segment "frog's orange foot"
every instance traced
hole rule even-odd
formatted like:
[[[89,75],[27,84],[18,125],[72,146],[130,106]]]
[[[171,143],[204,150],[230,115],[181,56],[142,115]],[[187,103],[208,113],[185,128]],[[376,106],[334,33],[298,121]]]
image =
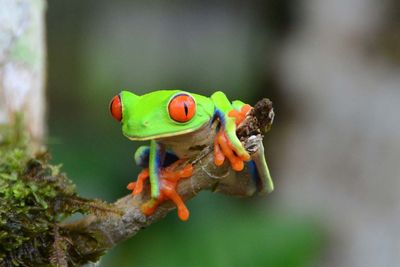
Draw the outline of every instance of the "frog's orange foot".
[[[215,165],[220,166],[224,163],[226,157],[230,162],[231,166],[233,170],[238,171],[243,170],[244,166],[244,161],[248,161],[250,158],[247,153],[242,156],[238,156],[238,153],[236,153],[236,148],[231,143],[228,137],[224,131],[220,130],[217,134],[214,141],[214,161]],[[245,118],[248,113],[252,107],[248,104],[244,104],[240,111],[236,110],[229,111],[228,117],[234,117],[236,126],[238,126]]]
[[[143,169],[139,174],[136,182],[132,182],[128,184],[127,189],[132,190],[132,194],[135,195],[137,195],[141,193],[143,189],[143,185],[145,181],[149,178],[149,169],[147,168],[145,169]]]
[[[178,216],[182,221],[186,221],[189,217],[189,212],[183,200],[176,191],[178,183],[181,179],[185,179],[191,177],[193,172],[193,168],[191,164],[187,164],[184,168],[177,170],[176,169],[183,160],[178,160],[178,161],[169,166],[165,168],[160,170],[159,177],[160,194],[158,198],[154,198],[143,204],[141,207],[142,212],[147,216],[154,213],[158,205],[167,200],[172,200],[175,204],[178,210]]]
[[[247,114],[252,108],[249,104],[244,104],[241,108],[241,110],[239,111],[234,109],[229,112],[228,115],[230,117],[234,117],[235,119],[235,123],[237,127],[245,118]]]
[[[221,166],[224,162],[227,157],[230,162],[231,166],[233,170],[238,171],[239,171],[243,170],[244,166],[244,161],[248,161],[250,157],[246,156],[241,156],[243,157],[238,156],[236,152],[235,151],[235,147],[233,147],[227,136],[225,132],[221,130],[217,134],[214,141],[214,162],[216,166]]]

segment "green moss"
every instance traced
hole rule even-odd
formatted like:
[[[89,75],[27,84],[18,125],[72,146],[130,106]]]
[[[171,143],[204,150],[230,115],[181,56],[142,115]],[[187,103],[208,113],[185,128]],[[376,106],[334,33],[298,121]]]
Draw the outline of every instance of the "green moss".
[[[28,148],[28,141],[20,128],[21,122],[17,121],[16,126],[11,128],[7,127],[0,128],[0,266],[46,266],[53,262],[57,262],[57,255],[64,255],[65,251],[60,251],[60,248],[67,249],[69,243],[64,241],[63,233],[58,224],[67,217],[77,212],[86,213],[95,209],[94,201],[83,199],[77,196],[74,184],[60,171],[59,167],[48,164],[48,153],[31,155]]]

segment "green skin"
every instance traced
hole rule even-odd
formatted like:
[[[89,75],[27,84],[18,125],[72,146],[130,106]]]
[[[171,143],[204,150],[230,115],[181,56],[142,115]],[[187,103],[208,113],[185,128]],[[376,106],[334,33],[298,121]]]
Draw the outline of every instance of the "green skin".
[[[236,135],[236,127],[234,118],[228,116],[229,111],[235,109],[239,110],[245,104],[240,101],[233,101],[232,104],[222,92],[216,92],[210,97],[208,97],[179,90],[159,90],[140,96],[127,91],[121,91],[120,96],[122,107],[122,131],[125,136],[132,140],[151,140],[148,152],[148,163],[152,198],[158,198],[159,194],[159,189],[158,174],[165,156],[165,149],[159,139],[184,135],[194,132],[212,121],[215,116],[217,116],[234,150],[238,156],[247,156],[247,152]],[[169,101],[179,94],[186,94],[191,96],[195,100],[196,106],[196,111],[193,117],[187,122],[182,123],[174,120],[169,116],[168,107]],[[273,184],[264,157],[262,157],[260,162],[256,162],[258,173],[265,177],[260,177],[264,182],[265,191],[269,192],[273,190]],[[135,154],[136,162],[139,162],[145,149],[141,146]],[[186,138],[185,142],[189,142]]]

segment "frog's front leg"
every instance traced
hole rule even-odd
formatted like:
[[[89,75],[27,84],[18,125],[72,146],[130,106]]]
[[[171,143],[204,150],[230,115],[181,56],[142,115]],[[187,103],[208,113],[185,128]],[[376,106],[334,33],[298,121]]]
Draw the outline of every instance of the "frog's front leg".
[[[220,127],[214,141],[214,161],[217,166],[223,165],[226,157],[230,161],[231,167],[236,171],[241,171],[244,167],[244,161],[250,160],[250,156],[241,143],[236,134],[236,128],[244,119],[247,113],[252,107],[239,101],[235,101],[231,104],[230,102],[222,92],[216,92],[211,97],[215,104],[215,114],[214,116],[218,118],[220,122]]]
[[[151,141],[150,147],[140,147],[135,154],[135,159],[138,166],[147,167],[139,174],[137,182],[131,183],[128,185],[128,189],[132,190],[134,195],[140,194],[142,191],[144,182],[150,177],[150,181],[151,199],[141,207],[142,211],[145,215],[151,215],[155,210],[159,204],[169,199],[175,203],[178,209],[178,215],[181,220],[187,220],[189,216],[189,212],[186,207],[183,201],[176,191],[178,182],[182,179],[188,178],[192,175],[193,169],[191,164],[186,165],[183,169],[176,169],[184,160],[177,160],[176,156],[169,152],[166,152],[162,144],[158,143],[155,141]],[[163,167],[164,163],[173,161],[171,160],[175,160],[175,162],[166,167]]]

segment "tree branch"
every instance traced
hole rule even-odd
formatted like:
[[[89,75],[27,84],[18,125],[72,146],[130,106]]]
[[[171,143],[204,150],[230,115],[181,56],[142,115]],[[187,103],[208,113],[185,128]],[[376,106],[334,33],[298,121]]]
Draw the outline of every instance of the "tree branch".
[[[145,217],[139,207],[149,199],[149,189],[137,196],[128,195],[116,201],[113,205],[117,210],[121,211],[122,215],[111,214],[108,216],[90,215],[76,222],[62,225],[63,233],[71,242],[68,253],[73,262],[81,264],[91,261],[97,261],[100,255],[120,242],[132,237],[139,231],[166,216],[174,207],[171,202],[164,202],[151,216]],[[256,193],[257,187],[247,168],[240,172],[235,172],[226,164],[220,167],[215,167],[213,160],[213,155],[211,147],[207,147],[195,158],[189,161],[194,165],[194,173],[192,177],[181,181],[178,187],[178,193],[186,200],[191,199],[204,189],[231,195],[242,196],[250,196]],[[247,116],[243,123],[238,127],[237,134],[252,157],[256,157],[260,153],[264,153],[262,143],[262,134],[270,128],[274,115],[271,101],[264,99],[257,103]]]

